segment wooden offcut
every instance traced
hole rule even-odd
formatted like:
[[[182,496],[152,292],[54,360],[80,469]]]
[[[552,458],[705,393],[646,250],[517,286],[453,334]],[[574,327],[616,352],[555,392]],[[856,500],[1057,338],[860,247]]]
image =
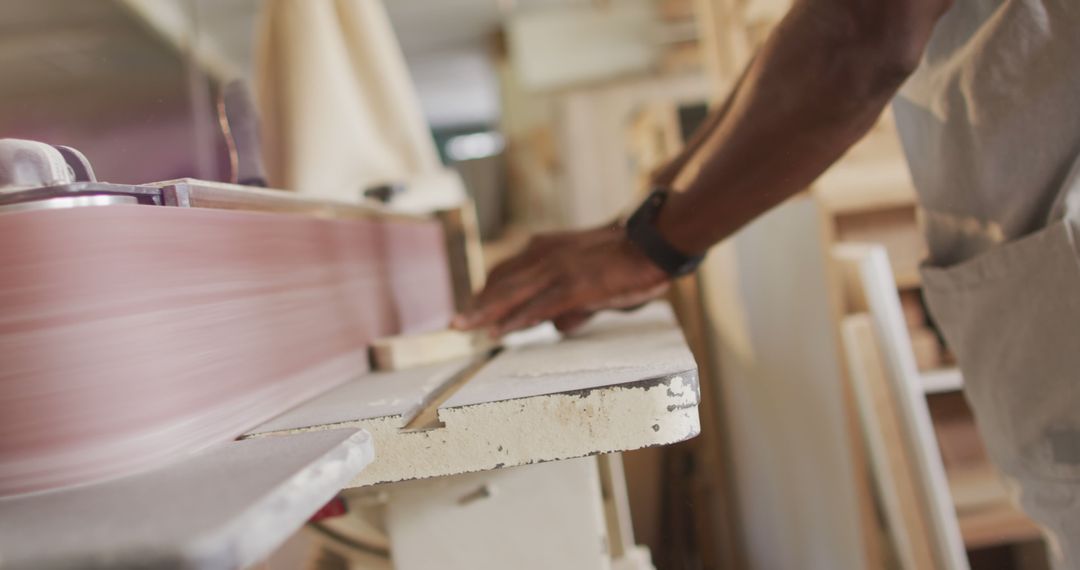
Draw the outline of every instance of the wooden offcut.
[[[425,366],[454,359],[478,355],[497,346],[497,342],[485,331],[460,331],[448,329],[434,332],[386,337],[373,341],[370,351],[373,369],[389,371]]]

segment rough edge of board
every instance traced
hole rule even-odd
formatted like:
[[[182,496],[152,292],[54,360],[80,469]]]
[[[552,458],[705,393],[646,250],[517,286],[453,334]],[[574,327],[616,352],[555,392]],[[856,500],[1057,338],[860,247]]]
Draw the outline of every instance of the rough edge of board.
[[[697,407],[700,399],[696,369],[640,381],[558,393],[439,409],[439,418],[446,427],[422,431],[401,431],[402,415],[396,415],[324,426],[251,434],[246,437],[277,436],[300,432],[347,427],[363,428],[372,434],[379,457],[347,486],[353,487],[502,468],[675,443],[697,436],[700,429]]]

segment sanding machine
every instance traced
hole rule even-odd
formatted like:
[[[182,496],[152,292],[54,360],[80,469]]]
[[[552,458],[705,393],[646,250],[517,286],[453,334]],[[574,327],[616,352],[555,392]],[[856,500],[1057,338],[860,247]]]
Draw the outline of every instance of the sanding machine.
[[[444,328],[455,307],[442,224],[435,217],[397,214],[376,203],[341,203],[308,199],[289,192],[183,179],[136,186],[97,182],[88,161],[77,150],[29,141],[0,140],[0,264],[0,429],[0,495],[41,490],[146,470],[179,455],[231,438],[298,403],[368,370],[367,347],[376,337]]]
[[[0,140],[0,399],[0,567],[129,567],[233,568],[261,561],[342,489],[384,515],[375,534],[356,535],[355,517],[341,516],[316,523],[325,544],[343,556],[365,556],[400,569],[453,568],[651,568],[647,554],[633,540],[618,455],[592,456],[683,441],[699,432],[697,367],[669,307],[658,303],[634,314],[601,315],[572,338],[561,340],[552,327],[504,341],[504,350],[455,357],[445,350],[456,341],[467,353],[478,345],[445,337],[447,320],[478,284],[475,234],[462,227],[468,210],[430,215],[403,215],[375,201],[330,202],[262,188],[185,179],[132,186],[97,182],[87,160],[72,149]],[[397,371],[371,371],[369,349],[393,363],[413,366]],[[387,342],[399,335],[424,342]]]

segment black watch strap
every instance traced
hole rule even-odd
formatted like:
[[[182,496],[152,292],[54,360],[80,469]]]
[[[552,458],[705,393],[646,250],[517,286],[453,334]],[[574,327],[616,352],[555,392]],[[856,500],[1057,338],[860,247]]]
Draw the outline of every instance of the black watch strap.
[[[704,255],[688,255],[681,252],[666,241],[657,231],[655,223],[660,211],[668,196],[668,190],[661,188],[653,190],[647,198],[627,220],[626,229],[628,239],[643,251],[648,258],[672,277],[678,277],[693,272],[703,260]]]

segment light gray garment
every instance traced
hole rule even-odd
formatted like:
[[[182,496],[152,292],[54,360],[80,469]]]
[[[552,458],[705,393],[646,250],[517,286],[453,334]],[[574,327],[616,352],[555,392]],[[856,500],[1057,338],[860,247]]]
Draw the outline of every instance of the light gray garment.
[[[968,398],[994,463],[1018,485],[1020,505],[1047,530],[1062,567],[1080,569],[1080,269],[1075,238],[1080,235],[1080,42],[1080,0],[958,0],[936,28],[922,66],[901,91],[893,106],[922,206],[930,258],[923,270],[923,283],[932,314],[961,363]]]
[[[955,0],[954,6],[937,24],[920,69],[904,86],[894,105],[898,125],[924,211],[932,262],[943,265],[963,261],[997,243],[1023,236],[1046,226],[1053,219],[1052,210],[1066,176],[1080,153],[1080,3],[1076,0]]]

